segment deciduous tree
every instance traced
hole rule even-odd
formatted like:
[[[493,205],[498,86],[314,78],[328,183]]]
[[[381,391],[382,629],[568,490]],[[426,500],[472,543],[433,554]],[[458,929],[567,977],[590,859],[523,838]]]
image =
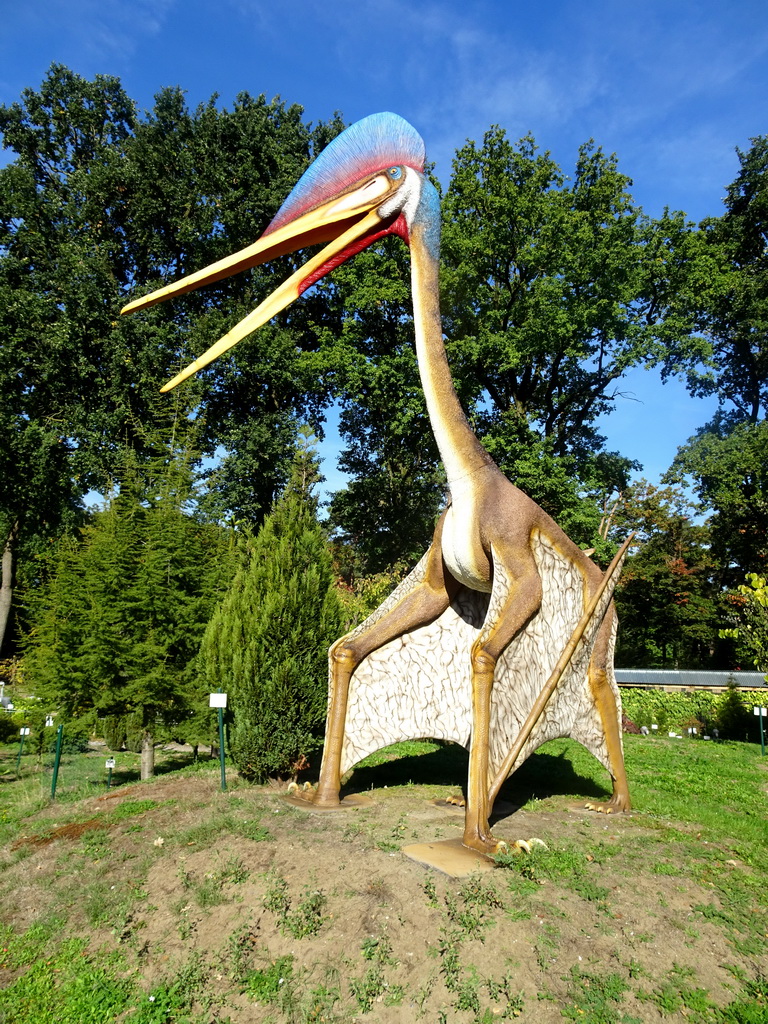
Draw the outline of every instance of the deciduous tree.
[[[91,489],[105,490],[127,447],[140,463],[149,453],[148,435],[171,416],[185,419],[199,454],[224,453],[210,485],[210,507],[216,514],[259,522],[286,480],[298,417],[320,419],[318,402],[325,386],[315,364],[302,362],[302,350],[317,347],[316,333],[307,327],[314,308],[312,299],[243,345],[216,369],[169,398],[158,391],[173,370],[203,350],[268,292],[290,261],[240,277],[133,318],[117,315],[133,287],[152,287],[251,243],[263,230],[316,149],[338,130],[338,120],[312,129],[303,122],[301,108],[240,94],[231,109],[222,109],[214,99],[190,112],[180,89],[161,90],[150,113],[140,115],[116,78],[99,75],[92,82],[54,64],[38,90],[25,89],[19,102],[0,108],[0,133],[16,159],[0,170],[0,393],[0,548],[4,549],[0,598],[0,634],[10,607],[18,554],[82,520],[81,497]]]
[[[713,582],[713,565],[707,529],[696,522],[697,510],[682,491],[671,487],[660,488],[640,480],[626,490],[613,527],[616,537],[636,531],[635,546],[625,565],[615,596],[619,622],[617,663],[626,667],[693,668],[717,664],[719,612],[717,589]]]

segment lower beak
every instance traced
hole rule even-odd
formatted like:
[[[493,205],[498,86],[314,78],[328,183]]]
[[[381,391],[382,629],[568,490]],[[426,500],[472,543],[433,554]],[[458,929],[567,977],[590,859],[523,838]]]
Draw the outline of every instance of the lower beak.
[[[122,314],[134,312],[225,278],[285,254],[310,245],[330,241],[320,252],[291,276],[241,322],[161,388],[161,392],[168,392],[259,328],[297,299],[308,284],[317,280],[334,265],[343,261],[345,252],[367,236],[376,236],[381,233],[382,219],[374,208],[381,204],[381,196],[370,197],[370,185],[367,193],[357,204],[354,192],[325,204],[259,239],[256,243],[201,270],[129,303],[121,310]]]

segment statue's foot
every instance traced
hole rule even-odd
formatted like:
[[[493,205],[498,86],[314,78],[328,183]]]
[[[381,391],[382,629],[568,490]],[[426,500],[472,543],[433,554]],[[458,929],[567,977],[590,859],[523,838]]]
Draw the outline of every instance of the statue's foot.
[[[464,807],[466,804],[466,800],[462,794],[455,794],[447,797],[444,802],[447,804],[458,807]]]
[[[630,807],[630,802],[628,796],[621,794],[614,794],[609,801],[603,802],[588,802],[584,805],[586,809],[599,813],[608,814],[614,814],[629,811]]]
[[[466,837],[462,840],[464,846],[491,857],[500,855],[517,854],[521,853],[530,854],[536,849],[548,851],[546,843],[537,837],[533,837],[527,840],[519,839],[511,843],[503,840],[498,840],[489,834],[483,837]]]
[[[487,856],[492,857],[497,855],[509,853],[509,844],[503,840],[498,840],[489,833],[485,835],[473,835],[469,836],[465,835],[462,840],[462,845],[470,849]]]
[[[338,792],[322,792],[319,787],[309,782],[305,782],[302,786],[295,782],[290,782],[287,788],[287,794],[294,800],[301,800],[319,809],[338,809],[340,801]]]

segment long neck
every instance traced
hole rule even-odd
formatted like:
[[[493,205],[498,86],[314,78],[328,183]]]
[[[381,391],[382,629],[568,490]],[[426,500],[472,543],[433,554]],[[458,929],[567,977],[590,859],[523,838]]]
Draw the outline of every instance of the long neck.
[[[414,316],[417,358],[431,426],[446,471],[449,488],[454,489],[474,473],[492,463],[491,457],[480,444],[468,423],[454,387],[443,341],[439,301],[438,274],[438,260],[433,247],[428,244],[426,233],[418,226],[411,234],[410,238]]]

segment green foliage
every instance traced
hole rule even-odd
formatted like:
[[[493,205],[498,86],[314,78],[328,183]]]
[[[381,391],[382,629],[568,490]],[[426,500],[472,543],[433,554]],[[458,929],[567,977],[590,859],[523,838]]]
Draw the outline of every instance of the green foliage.
[[[729,594],[730,617],[737,625],[720,631],[720,635],[737,639],[738,647],[755,666],[760,671],[768,671],[768,586],[765,576],[761,576],[756,573],[748,573],[746,578],[747,582],[739,586],[736,593]]]
[[[136,475],[127,471],[120,487],[77,538],[65,536],[56,546],[47,565],[48,583],[28,596],[33,628],[28,638],[25,662],[28,682],[47,703],[77,717],[90,709],[122,721],[111,741],[117,743],[124,731],[128,750],[141,750],[141,735],[158,720],[175,721],[189,714],[193,698],[187,688],[192,665],[213,601],[220,571],[226,567],[220,530],[203,524],[183,512],[190,485],[183,461],[171,451],[168,463],[146,489],[139,487]]]
[[[708,525],[712,552],[717,568],[716,578],[720,587],[735,587],[742,583],[747,572],[763,569],[768,562],[768,428],[768,421],[731,423],[721,416],[705,427],[679,451],[667,476],[672,481],[690,476],[703,508],[711,513]]]
[[[731,407],[730,420],[755,424],[768,416],[768,261],[764,242],[768,231],[768,135],[752,138],[749,151],[737,151],[740,167],[737,177],[726,189],[724,216],[705,220],[701,226],[699,268],[691,278],[694,293],[689,297],[697,312],[698,325],[704,336],[700,340],[699,361],[691,363],[688,372],[688,385],[693,395],[716,395],[722,405]]]
[[[327,648],[342,632],[343,615],[335,587],[328,544],[315,517],[316,503],[309,493],[317,478],[316,458],[306,446],[298,451],[290,484],[255,538],[247,536],[241,542],[242,565],[205,631],[200,654],[202,668],[211,690],[222,689],[228,693],[230,714],[230,752],[242,776],[260,782],[270,775],[295,773],[318,742],[318,734],[324,721],[327,701]]]
[[[259,522],[286,481],[298,416],[316,420],[329,385],[313,356],[318,300],[309,298],[280,321],[247,340],[217,368],[169,397],[158,393],[169,372],[201,352],[260,301],[289,263],[235,277],[177,302],[131,318],[116,315],[135,286],[152,287],[238,250],[260,235],[315,153],[341,129],[338,118],[310,129],[300,107],[241,93],[228,110],[212,99],[191,112],[179,87],[160,91],[151,110],[141,114],[115,77],[99,75],[90,81],[55,63],[37,90],[25,89],[18,102],[0,108],[0,131],[12,161],[0,170],[0,387],[2,394],[0,472],[5,483],[0,500],[0,550],[9,539],[13,579],[35,579],[29,560],[63,529],[74,531],[83,519],[82,497],[92,488],[105,494],[128,448],[141,464],[153,445],[148,425],[164,422],[172,409],[199,456],[224,451],[219,465],[208,473],[207,507],[212,514]]]
[[[377,609],[407,575],[408,567],[405,562],[399,561],[381,572],[354,576],[351,584],[340,583],[337,592],[350,628],[360,623]]]
[[[617,650],[617,663],[642,667],[695,668],[717,664],[722,655],[716,638],[719,620],[718,593],[713,581],[714,564],[710,548],[708,530],[695,522],[697,509],[678,488],[658,488],[641,479],[623,492],[620,504],[612,513],[611,533],[616,539],[635,532],[636,542],[625,564],[615,595],[620,626]]]
[[[117,752],[121,751],[126,742],[126,728],[124,716],[110,715],[104,717],[100,722],[100,729],[101,735],[110,751]]]
[[[375,245],[335,272],[324,294],[338,312],[340,321],[335,336],[327,329],[321,334],[327,362],[333,371],[335,395],[343,403],[338,427],[347,444],[339,460],[339,467],[353,477],[347,487],[333,496],[328,518],[340,537],[354,550],[356,572],[379,573],[401,558],[415,563],[427,547],[444,497],[445,480],[428,422],[414,346],[408,251],[399,239],[389,238]]]
[[[617,161],[589,144],[580,148],[574,180],[568,183],[559,167],[527,137],[512,145],[501,129],[491,128],[480,146],[469,142],[458,152],[443,206],[443,249],[441,286],[448,352],[457,389],[477,433],[504,472],[553,515],[579,544],[600,545],[601,508],[606,495],[624,487],[635,464],[618,454],[605,452],[594,421],[614,405],[617,379],[632,365],[659,363],[672,339],[682,341],[690,330],[693,317],[671,309],[673,253],[688,245],[690,232],[679,217],[667,215],[658,222],[645,219],[628,194],[629,179],[618,171]],[[362,553],[363,572],[376,572],[403,556],[412,561],[424,551],[442,497],[433,441],[426,427],[412,344],[407,268],[394,240],[365,253],[333,276],[346,305],[340,339],[328,343],[338,361],[343,409],[340,426],[348,442],[341,464],[355,478],[331,505],[331,521]]]
[[[123,720],[125,724],[125,729],[126,733],[125,744],[126,749],[134,753],[140,753],[143,745],[143,739],[145,730],[144,725],[144,714],[142,710],[138,710],[125,716]]]
[[[668,254],[685,241],[686,229],[677,218],[649,221],[632,202],[629,179],[619,171],[617,159],[589,143],[580,148],[573,178],[569,181],[548,153],[540,152],[531,136],[511,144],[503,130],[495,126],[485,133],[481,146],[470,141],[457,152],[444,204],[443,298],[450,357],[472,411],[477,430],[503,470],[582,542],[597,534],[594,495],[612,491],[633,466],[616,453],[606,453],[593,423],[615,404],[616,382],[629,367],[659,361],[671,336],[684,336],[688,325],[672,312]]]
[[[635,531],[636,543],[625,564],[615,595],[620,626],[616,657],[620,664],[647,667],[693,668],[710,665],[718,660],[717,628],[719,620],[718,594],[712,578],[714,569],[707,529],[695,523],[696,509],[680,490],[672,487],[658,488],[640,479],[622,494],[621,506],[613,513],[612,534],[618,538]]]
[[[288,884],[284,878],[277,876],[272,879],[270,887],[264,897],[264,907],[274,913],[279,929],[297,939],[313,936],[319,932],[326,919],[323,913],[328,899],[322,890],[306,887],[303,896],[295,906],[293,897],[289,893]]]
[[[662,733],[668,728],[683,729],[691,722],[699,722],[709,729],[718,728],[722,738],[743,740],[748,732],[753,732],[752,709],[765,701],[765,694],[758,690],[743,690],[737,688],[735,680],[731,679],[725,692],[720,694],[707,690],[668,693],[657,689],[622,688],[622,703],[624,711],[631,720],[637,724],[649,726],[655,722]]]
[[[82,753],[89,750],[89,743],[92,733],[92,721],[89,717],[84,719],[71,719],[65,722],[62,732],[61,753],[66,754]],[[44,737],[47,741],[45,748],[48,753],[54,753],[57,744],[56,729],[50,728],[44,731]]]
[[[716,721],[723,738],[740,740],[746,736],[751,729],[750,713],[747,709],[735,684],[735,680],[730,678],[727,691],[717,703]]]
[[[687,362],[686,377],[692,395],[716,395],[721,405],[715,417],[680,450],[668,475],[671,480],[690,477],[705,509],[711,513],[709,524],[719,587],[737,587],[751,570],[763,574],[768,561],[768,384],[768,264],[765,241],[768,219],[768,136],[755,137],[748,152],[737,151],[740,167],[737,177],[726,189],[724,216],[703,221],[697,240],[697,251],[688,271],[688,286],[681,291],[680,301],[693,311],[701,333],[689,350],[696,358]],[[670,352],[670,364],[677,357]]]
[[[52,1007],[56,1006],[56,1020],[62,1024],[99,1024],[108,1019],[114,1019],[124,1011],[129,1002],[132,986],[129,981],[119,978],[109,962],[97,964],[94,957],[87,951],[87,943],[79,939],[69,939],[60,945],[53,956],[30,964],[26,970],[0,993],[0,1012],[3,1018],[16,1024],[35,1024],[50,1017]],[[16,954],[18,947],[14,941],[11,955]]]
[[[266,968],[250,970],[244,980],[243,992],[252,999],[260,1003],[273,1003],[277,1001],[281,993],[282,986],[290,982],[293,971],[294,956],[288,955],[279,958],[269,964]]]
[[[615,1004],[620,1004],[624,993],[629,987],[625,980],[616,973],[589,974],[575,966],[570,969],[568,980],[569,984],[568,1002],[561,1012],[564,1018],[572,1020],[583,1021],[587,1024],[641,1024],[638,1020],[619,1012]]]

